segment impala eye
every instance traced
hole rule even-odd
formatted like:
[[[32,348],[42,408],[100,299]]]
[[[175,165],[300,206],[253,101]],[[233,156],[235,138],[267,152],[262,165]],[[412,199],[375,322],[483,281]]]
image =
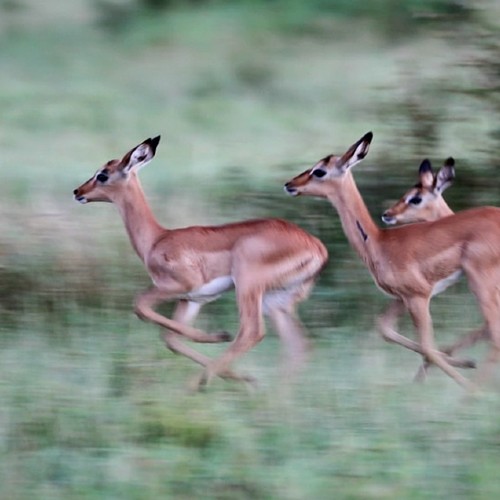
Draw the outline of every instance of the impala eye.
[[[312,175],[316,177],[321,178],[325,176],[327,172],[325,170],[318,168],[312,172]]]
[[[409,203],[413,205],[418,205],[422,202],[422,198],[418,196],[414,196],[408,200]]]
[[[100,173],[96,176],[96,180],[102,183],[105,183],[109,178],[110,177],[106,174],[104,173]]]

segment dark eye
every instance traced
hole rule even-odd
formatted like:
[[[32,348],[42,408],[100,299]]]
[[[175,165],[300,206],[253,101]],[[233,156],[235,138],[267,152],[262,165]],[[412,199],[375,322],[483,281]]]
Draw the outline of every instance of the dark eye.
[[[108,175],[103,173],[100,173],[96,176],[96,180],[102,183],[104,183],[108,180],[109,176]]]
[[[415,196],[410,199],[409,200],[408,202],[413,205],[417,205],[421,203],[422,202],[422,198],[418,196]]]
[[[316,177],[321,178],[325,176],[327,172],[326,171],[319,168],[312,172],[312,175]]]

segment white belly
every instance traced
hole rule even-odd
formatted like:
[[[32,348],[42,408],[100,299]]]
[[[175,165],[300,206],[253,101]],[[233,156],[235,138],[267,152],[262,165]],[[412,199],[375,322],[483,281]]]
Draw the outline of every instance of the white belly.
[[[185,298],[197,302],[209,302],[216,299],[218,296],[234,287],[234,282],[232,276],[220,276],[204,284],[199,288],[191,291],[185,294]]]
[[[447,277],[437,282],[434,286],[432,292],[432,297],[442,292],[447,288],[456,282],[460,278],[462,274],[462,270],[458,270],[453,273]]]

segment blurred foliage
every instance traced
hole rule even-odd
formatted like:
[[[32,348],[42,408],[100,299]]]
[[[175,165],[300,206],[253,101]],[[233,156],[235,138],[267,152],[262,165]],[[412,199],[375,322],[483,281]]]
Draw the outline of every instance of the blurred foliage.
[[[464,26],[454,38],[454,42],[461,45],[465,50],[465,55],[459,64],[467,73],[472,75],[472,81],[466,86],[452,86],[450,90],[466,98],[473,98],[482,109],[488,110],[487,116],[489,123],[488,137],[490,141],[485,145],[485,149],[488,153],[490,166],[499,168],[500,162],[496,153],[500,147],[500,131],[498,118],[500,114],[500,44],[499,31],[500,27],[497,20],[490,19],[485,11],[478,11],[472,23]]]
[[[244,6],[248,8],[265,8],[275,27],[283,32],[300,33],[311,35],[325,36],[328,32],[328,19],[334,17],[349,19],[367,19],[375,23],[377,30],[385,37],[407,37],[413,35],[420,27],[443,21],[456,23],[467,22],[473,11],[472,3],[461,0],[408,0],[404,2],[397,0],[372,0],[368,2],[363,0],[234,0],[93,0],[102,25],[112,30],[120,29],[134,18],[140,11],[153,13],[188,7],[227,6],[234,8]]]

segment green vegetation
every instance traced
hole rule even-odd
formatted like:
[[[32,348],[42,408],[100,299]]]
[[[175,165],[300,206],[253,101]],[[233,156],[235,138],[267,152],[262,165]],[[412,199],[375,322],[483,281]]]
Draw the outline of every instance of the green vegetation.
[[[375,218],[415,180],[416,167],[425,156],[438,163],[452,154],[457,160],[457,183],[445,195],[454,208],[500,202],[497,186],[500,71],[497,3],[426,0],[396,1],[215,1],[77,0],[57,1],[0,0],[0,108],[1,114],[0,233],[0,499],[193,499],[238,499],[423,498],[488,499],[500,496],[498,473],[500,445],[498,374],[496,388],[474,402],[462,402],[462,391],[442,374],[432,370],[427,385],[410,384],[420,359],[384,342],[375,333],[373,319],[387,303],[346,243],[333,208],[319,200],[286,198],[280,187],[285,181],[327,153],[342,150],[370,128],[375,134],[372,150],[355,174]],[[299,380],[284,383],[277,362],[281,348],[273,332],[237,366],[259,378],[260,389],[251,395],[241,386],[216,380],[205,393],[190,395],[186,384],[200,368],[164,349],[154,326],[141,323],[130,310],[134,294],[148,285],[148,277],[130,247],[114,207],[105,205],[78,206],[70,192],[103,164],[148,136],[160,133],[164,136],[155,160],[140,175],[157,216],[167,227],[219,223],[243,218],[278,216],[293,220],[321,238],[330,247],[330,263],[301,313],[314,345],[310,362]],[[445,343],[480,323],[474,302],[463,283],[435,300],[433,309],[438,340]],[[237,331],[234,297],[230,294],[205,308],[198,322],[203,329]],[[213,357],[225,346],[196,346]],[[479,345],[468,354],[480,361],[486,348]]]

